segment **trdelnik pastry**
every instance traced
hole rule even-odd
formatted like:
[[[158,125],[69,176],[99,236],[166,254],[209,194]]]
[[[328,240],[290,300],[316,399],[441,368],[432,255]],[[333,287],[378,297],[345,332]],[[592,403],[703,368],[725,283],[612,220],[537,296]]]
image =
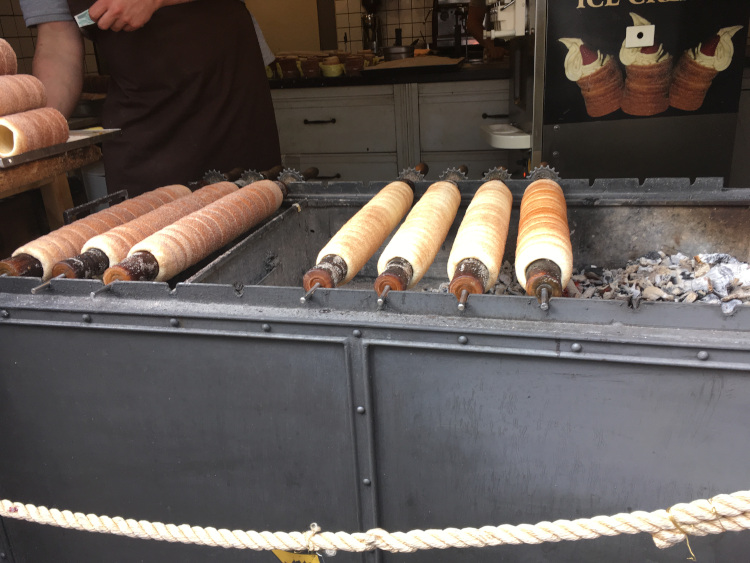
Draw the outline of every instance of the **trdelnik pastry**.
[[[669,106],[669,91],[673,58],[665,51],[662,44],[655,44],[649,47],[636,48],[628,48],[624,41],[620,53],[620,60],[626,69],[625,85],[621,107],[624,112],[631,115],[644,116],[650,116],[666,111]],[[651,25],[645,18],[631,12],[630,14],[636,26]]]
[[[738,25],[722,29],[708,41],[685,51],[677,62],[673,76],[669,97],[670,105],[678,109],[689,111],[695,111],[701,107],[714,78],[720,72],[727,69],[730,65],[734,56],[734,47],[732,38],[743,26]]]
[[[611,55],[605,55],[586,46],[581,38],[561,38],[560,40],[568,49],[564,64],[566,77],[579,85],[584,99],[588,115],[592,117],[600,117],[620,109],[623,92],[623,77],[619,66]]]

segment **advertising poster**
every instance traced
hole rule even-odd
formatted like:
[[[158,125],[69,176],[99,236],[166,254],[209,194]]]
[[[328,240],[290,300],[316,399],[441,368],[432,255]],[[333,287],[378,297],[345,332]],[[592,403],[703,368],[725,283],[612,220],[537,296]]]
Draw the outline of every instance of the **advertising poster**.
[[[548,2],[548,23],[544,123],[555,124],[727,113],[736,113],[738,109],[750,13],[750,2],[746,0],[556,0]]]

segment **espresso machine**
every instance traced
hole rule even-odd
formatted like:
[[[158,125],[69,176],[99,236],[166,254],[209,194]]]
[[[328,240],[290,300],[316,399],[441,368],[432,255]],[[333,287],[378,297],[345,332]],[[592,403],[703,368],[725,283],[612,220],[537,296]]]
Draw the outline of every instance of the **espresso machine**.
[[[432,17],[432,47],[441,54],[453,56],[464,56],[468,45],[477,45],[477,42],[466,32],[466,20],[469,5],[467,1],[451,0],[433,0]],[[479,52],[481,57],[481,48]]]
[[[383,46],[382,39],[382,29],[380,19],[376,12],[379,8],[381,3],[380,0],[363,0],[361,2],[364,12],[362,15],[362,33],[363,49],[370,50],[375,54],[379,53]]]

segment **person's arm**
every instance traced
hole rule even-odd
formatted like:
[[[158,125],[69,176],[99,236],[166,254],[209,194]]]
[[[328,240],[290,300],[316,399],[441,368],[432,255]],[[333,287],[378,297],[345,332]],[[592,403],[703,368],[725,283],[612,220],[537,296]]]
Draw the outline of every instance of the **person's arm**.
[[[162,7],[190,2],[195,0],[97,0],[89,9],[89,15],[99,28],[105,30],[110,29],[114,31],[133,31],[145,25],[151,18],[154,12]]]
[[[32,65],[32,72],[44,85],[47,92],[47,106],[56,108],[66,117],[70,116],[81,94],[83,79],[83,58],[84,54],[83,39],[78,27],[74,21],[59,21],[39,24],[35,53]]]
[[[506,49],[501,46],[495,46],[493,39],[485,39],[483,36],[484,29],[483,24],[485,16],[485,8],[482,6],[476,6],[471,4],[467,15],[466,28],[468,33],[477,40],[479,44],[483,46],[487,53],[489,59],[500,59],[505,55]]]

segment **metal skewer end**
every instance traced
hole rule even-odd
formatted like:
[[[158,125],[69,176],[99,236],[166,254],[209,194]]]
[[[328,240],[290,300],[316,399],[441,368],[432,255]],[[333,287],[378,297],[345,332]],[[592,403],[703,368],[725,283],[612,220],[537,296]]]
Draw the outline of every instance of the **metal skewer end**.
[[[540,291],[540,309],[544,311],[549,310],[550,304],[550,296],[549,291],[547,287],[542,287]]]
[[[111,284],[108,284],[90,293],[90,298],[94,298],[98,295],[109,291],[113,288]]]
[[[52,281],[58,279],[65,277],[65,274],[61,274],[47,281],[36,287],[31,289],[31,294],[36,294],[44,290],[50,286]]]
[[[383,290],[381,294],[379,296],[377,302],[378,306],[378,310],[382,310],[383,306],[385,305],[385,301],[386,297],[390,291],[391,289],[390,285],[386,285]]]
[[[317,289],[321,287],[321,286],[320,282],[316,282],[304,296],[300,297],[300,302],[301,304],[305,304],[313,295]]]
[[[466,305],[468,298],[469,294],[468,290],[464,289],[463,289],[461,293],[461,296],[459,300],[458,306],[458,310],[462,312],[466,309]]]

